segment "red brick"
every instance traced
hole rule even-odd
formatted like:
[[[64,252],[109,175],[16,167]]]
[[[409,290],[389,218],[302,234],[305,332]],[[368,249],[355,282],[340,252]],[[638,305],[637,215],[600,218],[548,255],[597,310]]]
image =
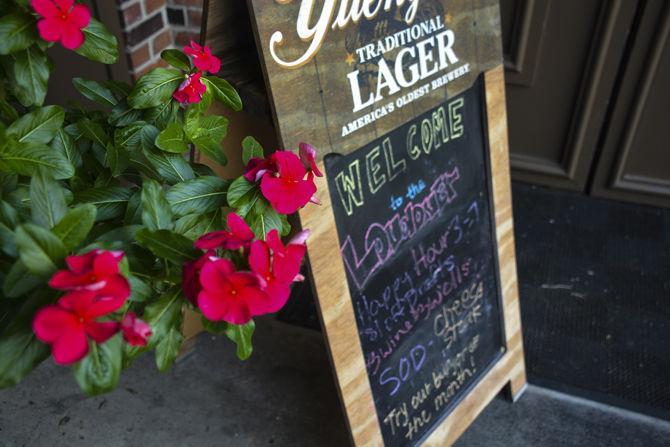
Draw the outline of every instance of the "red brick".
[[[139,3],[134,3],[123,10],[124,29],[140,20],[142,16],[141,8]]]
[[[165,6],[166,2],[165,0],[144,0],[145,2],[145,12],[148,16],[150,14],[154,11],[160,8]]]
[[[147,62],[151,57],[148,44],[144,44],[138,48],[128,55],[129,63],[131,66],[131,68],[138,67]]]
[[[155,55],[159,55],[161,51],[168,47],[172,42],[172,35],[169,29],[162,32],[153,39],[153,52]]]
[[[200,9],[189,9],[188,12],[188,24],[190,27],[194,27],[198,28],[201,26],[202,18],[202,10]]]
[[[180,47],[186,45],[188,45],[191,40],[198,42],[200,38],[199,33],[189,32],[183,31],[177,33],[175,37],[175,44]]]

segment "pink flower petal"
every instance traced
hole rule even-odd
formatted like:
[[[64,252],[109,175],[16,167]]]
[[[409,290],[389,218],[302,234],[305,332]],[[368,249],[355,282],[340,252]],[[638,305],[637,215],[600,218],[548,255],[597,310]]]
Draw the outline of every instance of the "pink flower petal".
[[[251,229],[247,224],[240,216],[235,213],[229,213],[227,217],[227,224],[232,234],[241,239],[245,241],[249,241],[254,238],[254,234]]]
[[[97,322],[93,321],[86,324],[85,327],[86,334],[97,343],[103,343],[116,334],[119,330],[120,326],[118,322]]]
[[[39,14],[44,17],[53,17],[60,16],[60,12],[56,5],[54,4],[52,0],[31,0],[30,4],[33,9]]]
[[[46,18],[38,21],[37,26],[40,37],[44,40],[48,42],[55,42],[60,40],[62,33],[62,29],[60,25],[60,21],[58,19]]]
[[[91,14],[87,6],[80,4],[76,4],[69,13],[68,18],[68,22],[77,28],[82,29],[88,26],[91,18]]]
[[[33,321],[33,330],[39,340],[50,344],[63,335],[67,331],[75,329],[79,326],[79,322],[76,316],[69,312],[55,305],[52,305],[41,308],[37,313]]]
[[[82,327],[82,330],[76,331],[69,331],[65,333],[52,344],[52,354],[56,362],[61,365],[66,365],[74,363],[85,357],[88,352],[88,341],[85,333]]]
[[[60,41],[63,47],[67,49],[74,50],[78,48],[84,43],[85,37],[81,29],[69,23],[62,28],[62,35]]]

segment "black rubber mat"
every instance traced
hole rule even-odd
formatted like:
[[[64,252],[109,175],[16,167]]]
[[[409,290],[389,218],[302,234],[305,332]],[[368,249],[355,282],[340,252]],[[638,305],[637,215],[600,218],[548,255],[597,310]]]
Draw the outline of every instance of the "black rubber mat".
[[[670,420],[670,210],[666,210],[595,199],[577,194],[552,191],[516,183],[513,188],[515,227],[522,318],[529,382],[583,395]]]

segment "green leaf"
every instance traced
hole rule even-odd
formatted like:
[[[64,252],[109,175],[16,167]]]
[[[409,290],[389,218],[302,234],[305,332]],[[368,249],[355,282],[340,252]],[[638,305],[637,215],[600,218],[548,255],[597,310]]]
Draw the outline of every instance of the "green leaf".
[[[45,106],[37,109],[29,113],[24,115],[7,128],[7,135],[16,138],[19,142],[30,143],[40,143],[45,144],[50,142],[54,137],[63,124],[65,116],[63,109],[57,106]]]
[[[110,140],[102,125],[88,118],[82,118],[77,122],[77,126],[83,136],[104,148]]]
[[[174,362],[179,354],[183,341],[183,336],[178,328],[173,327],[169,331],[158,343],[155,348],[156,365],[161,372],[166,372]]]
[[[30,182],[30,197],[32,216],[33,222],[47,229],[53,228],[63,217],[67,211],[67,207],[63,188],[58,182],[53,179],[50,172],[42,168],[36,170]]]
[[[286,217],[279,214],[263,199],[256,202],[256,204],[245,217],[255,235],[260,238],[265,238],[271,230],[276,229],[280,234],[284,234],[283,230],[285,225]]]
[[[127,278],[131,286],[131,294],[129,300],[133,302],[145,302],[149,300],[153,296],[153,291],[151,287],[137,277],[131,274]]]
[[[114,107],[118,102],[112,91],[99,82],[76,77],[77,78],[73,78],[73,83],[76,89],[84,96],[90,100],[104,106]]]
[[[214,211],[226,204],[226,198],[228,182],[218,177],[211,177],[201,177],[191,180],[179,183],[169,189],[166,195],[167,201],[171,204],[173,212],[178,216],[182,216],[192,213],[200,213],[202,214]]]
[[[206,76],[202,78],[208,89],[211,89],[213,95],[216,100],[236,111],[240,111],[242,108],[242,101],[235,89],[224,79],[214,76]]]
[[[112,177],[117,177],[121,175],[125,171],[129,164],[130,160],[130,154],[122,147],[112,144],[108,144],[107,147],[106,166],[110,168]]]
[[[193,170],[186,160],[181,155],[163,152],[159,150],[152,149],[150,150],[145,150],[144,154],[147,160],[151,165],[163,178],[168,184],[173,184],[192,179],[196,176]]]
[[[12,143],[0,150],[0,171],[15,173],[27,176],[31,176],[39,166],[44,167],[48,169],[55,179],[67,179],[74,175],[74,168],[62,153],[53,150],[49,147],[42,144],[28,143]]]
[[[150,180],[145,180],[142,187],[141,201],[142,205],[142,211],[141,215],[143,224],[151,231],[163,229],[171,229],[173,216],[171,207],[167,200],[164,192],[162,188],[156,181]]]
[[[177,102],[169,100],[155,107],[147,109],[144,114],[144,120],[162,129],[166,127],[173,122],[181,122],[181,110],[179,105]]]
[[[17,384],[39,364],[49,356],[50,350],[48,346],[37,340],[30,324],[25,324],[22,328],[4,333],[0,335],[0,389],[11,387]]]
[[[255,324],[253,320],[250,320],[249,322],[243,325],[239,325],[229,324],[226,333],[227,337],[237,344],[237,355],[239,359],[244,360],[248,359],[251,355],[253,350],[252,341],[252,336],[255,328]]]
[[[37,35],[35,31],[36,27],[35,19],[32,15],[22,12],[15,12],[0,18],[0,55],[5,55],[29,48],[36,40]]]
[[[82,164],[82,158],[80,153],[72,136],[71,136],[61,128],[57,130],[57,131],[55,136],[50,145],[52,150],[61,154],[75,167],[80,167]]]
[[[176,68],[187,72],[191,70],[191,64],[188,56],[179,50],[175,49],[169,49],[162,51],[160,55],[162,59],[172,66]]]
[[[11,257],[14,258],[17,256],[16,241],[14,232],[7,226],[3,223],[0,223],[0,248],[2,252]]]
[[[85,37],[84,43],[74,51],[79,54],[93,61],[108,64],[113,64],[117,62],[119,53],[118,54],[117,40],[115,36],[109,32],[103,24],[95,19],[91,18],[88,26],[82,30]]]
[[[96,206],[97,210],[96,221],[107,220],[117,218],[124,215],[127,203],[134,191],[128,187],[116,186],[106,186],[108,187],[93,188],[82,191],[75,194],[75,203],[88,203]]]
[[[155,68],[140,78],[128,97],[128,102],[131,107],[138,109],[144,109],[158,106],[163,103],[171,101],[171,95],[184,79],[184,75],[175,69]]]
[[[220,230],[222,227],[222,214],[221,210],[214,211],[216,212],[205,214],[188,214],[178,219],[175,223],[175,232],[183,235],[189,239],[194,241],[201,236],[212,231]]]
[[[119,98],[124,98],[132,91],[132,86],[126,82],[119,81],[115,80],[104,80],[104,85],[108,88]]]
[[[229,324],[224,321],[218,321],[214,322],[209,320],[203,316],[201,318],[201,322],[203,329],[212,334],[217,335],[225,333],[229,328]]]
[[[74,375],[80,387],[87,395],[92,396],[112,391],[117,386],[120,377],[122,362],[123,343],[121,335],[117,334],[104,343],[98,345],[97,343],[91,340],[89,346],[89,353],[81,361],[74,365],[73,370]]]
[[[168,259],[181,265],[184,261],[195,259],[197,254],[190,240],[184,236],[168,230],[163,230],[151,231],[145,228],[137,232],[136,236],[138,243],[152,251],[157,257]]]
[[[3,294],[9,298],[16,298],[21,296],[34,289],[38,286],[44,283],[43,279],[31,273],[27,268],[23,262],[19,258],[12,266],[5,278],[3,285]]]
[[[224,152],[221,147],[220,143],[208,136],[201,136],[197,137],[192,141],[198,151],[205,156],[223,166],[227,165],[227,158]]]
[[[186,141],[182,125],[178,123],[171,123],[168,127],[159,133],[155,141],[156,146],[164,151],[175,153],[183,153],[188,151],[188,145]]]
[[[114,137],[116,145],[126,148],[129,151],[149,150],[154,147],[154,142],[158,134],[158,129],[154,126],[142,121],[138,121],[122,128],[116,129]]]
[[[227,195],[227,199],[229,206],[237,208],[242,208],[252,202],[250,206],[253,206],[253,202],[258,199],[257,195],[260,195],[260,189],[257,184],[249,182],[242,176],[240,176],[231,183],[228,189]]]
[[[16,228],[16,242],[20,258],[23,262],[28,270],[34,274],[43,277],[48,276],[57,270],[57,267],[66,255],[67,251],[62,241],[54,234],[48,230],[32,224],[24,224]]]
[[[141,224],[141,215],[142,211],[141,200],[141,194],[142,194],[141,190],[134,193],[130,198],[127,205],[124,217],[124,224],[128,225],[137,224]]]
[[[126,126],[134,122],[142,120],[142,111],[130,108],[125,99],[118,102],[112,109],[108,118],[109,123],[117,127],[121,127]]]
[[[96,216],[96,209],[94,205],[90,204],[86,204],[75,207],[69,210],[56,226],[51,230],[63,243],[68,251],[74,251],[80,243],[84,241],[88,235],[94,224]]]
[[[148,323],[152,329],[152,335],[149,339],[147,345],[147,349],[156,347],[156,357],[157,365],[162,372],[174,361],[181,345],[181,338],[182,308],[184,301],[180,287],[174,287],[166,292],[160,299],[148,305],[145,309],[142,319]]]
[[[26,107],[42,105],[46,96],[47,90],[47,85],[50,73],[50,66],[45,52],[41,51],[34,45],[29,48],[12,54],[10,66],[6,71],[14,94],[19,102]]]
[[[261,145],[255,138],[251,136],[246,136],[242,141],[242,160],[244,165],[247,165],[250,159],[255,157],[258,158],[264,158],[264,151]]]

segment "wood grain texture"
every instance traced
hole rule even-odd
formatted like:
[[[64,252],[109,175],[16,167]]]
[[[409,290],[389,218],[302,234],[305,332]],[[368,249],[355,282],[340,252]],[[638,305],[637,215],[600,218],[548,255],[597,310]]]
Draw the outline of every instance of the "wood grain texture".
[[[313,283],[318,297],[318,307],[337,380],[341,398],[350,428],[354,444],[358,446],[383,445],[381,433],[365,364],[343,262],[341,258],[329,191],[325,177],[317,180],[319,198],[323,203],[321,207],[307,207],[300,211],[301,225],[313,231],[307,245]],[[524,389],[526,381],[521,332],[514,241],[503,71],[502,65],[486,73],[486,94],[493,196],[495,214],[497,246],[500,268],[505,334],[507,352],[452,412],[450,416],[430,435],[424,445],[441,446],[452,444],[505,385],[509,385],[513,398]],[[319,167],[324,171],[322,162]]]
[[[376,59],[359,63],[355,57],[357,48],[369,43],[375,43],[389,34],[391,29],[408,26],[396,12],[381,13],[372,21],[362,20],[343,29],[329,27],[328,34],[315,57],[298,69],[288,69],[280,67],[271,56],[269,45],[272,34],[279,30],[285,38],[277,53],[286,61],[296,60],[307,49],[308,43],[297,36],[295,27],[301,2],[293,1],[247,0],[265,76],[281,147],[288,149],[297,147],[299,142],[306,141],[319,149],[319,157],[331,153],[348,154],[410,120],[418,114],[441,104],[445,96],[453,97],[469,88],[483,71],[499,65],[502,61],[499,7],[498,0],[423,0],[419,2],[417,15],[412,25],[437,16],[457,37],[454,50],[460,59],[458,63],[394,94],[390,94],[374,105],[354,113],[347,74],[358,69],[362,78],[369,78],[370,86],[362,80],[362,96],[366,97],[376,90]],[[342,135],[342,127],[389,102],[394,102],[414,89],[468,63],[470,70],[465,76],[454,80],[443,88],[444,94],[429,94],[384,116],[346,136]],[[385,54],[385,58],[393,60],[398,53],[399,47]],[[355,58],[346,62],[350,56]]]
[[[325,177],[316,178],[318,196],[323,205],[305,207],[299,213],[302,226],[312,231],[307,242],[309,263],[314,287],[318,296],[317,305],[336,378],[340,395],[354,444],[358,446],[371,445],[383,445],[382,437],[376,412],[356,323],[352,302],[346,278],[345,268],[340,252],[338,236],[336,230],[330,195]],[[319,169],[325,173],[323,162],[319,162]]]

